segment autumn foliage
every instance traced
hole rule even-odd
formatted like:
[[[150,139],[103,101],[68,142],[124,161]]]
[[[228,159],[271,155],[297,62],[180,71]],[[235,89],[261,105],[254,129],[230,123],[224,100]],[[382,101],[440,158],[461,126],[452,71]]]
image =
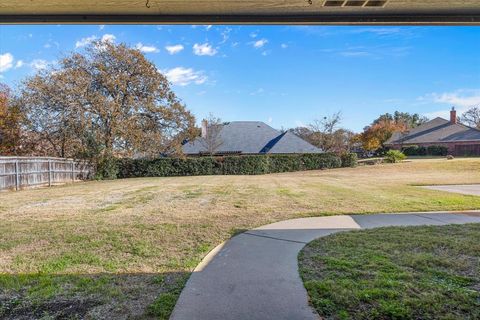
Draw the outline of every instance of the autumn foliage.
[[[23,116],[22,111],[18,107],[11,103],[11,91],[9,87],[0,83],[0,155],[16,155],[21,150],[18,150],[20,143],[19,143],[21,135],[21,124]]]
[[[195,134],[195,119],[172,90],[167,79],[139,50],[131,48],[126,45],[100,41],[93,43],[83,51],[70,54],[58,62],[57,67],[50,67],[25,80],[18,91],[11,105],[21,109],[25,117],[23,123],[30,155],[38,155],[94,159],[99,160],[110,157],[138,156],[143,157],[157,157],[163,154],[175,154],[180,152],[181,142]]]
[[[385,142],[392,136],[394,132],[404,132],[419,125],[429,120],[417,114],[411,114],[397,111],[392,115],[388,113],[383,115],[378,118],[369,126],[365,127],[363,132],[359,136],[358,138],[361,142],[364,149],[368,151],[374,151],[382,147]]]

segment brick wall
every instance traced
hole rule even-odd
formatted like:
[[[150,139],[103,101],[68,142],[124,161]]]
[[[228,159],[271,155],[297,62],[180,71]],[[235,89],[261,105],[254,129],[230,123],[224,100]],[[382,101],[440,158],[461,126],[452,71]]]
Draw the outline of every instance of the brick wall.
[[[403,148],[414,145],[426,147],[434,145],[446,146],[448,149],[448,154],[456,156],[480,156],[480,141],[478,142],[464,141],[466,142],[458,142],[436,143],[426,143],[414,144],[392,145],[393,149],[401,150]]]

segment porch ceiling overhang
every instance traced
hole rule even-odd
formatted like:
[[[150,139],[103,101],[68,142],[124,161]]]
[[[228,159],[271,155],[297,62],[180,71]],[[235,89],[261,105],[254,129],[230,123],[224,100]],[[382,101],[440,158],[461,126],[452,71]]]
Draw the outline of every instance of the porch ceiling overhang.
[[[401,25],[480,25],[480,0],[474,0],[277,0],[126,0],[1,0],[0,5],[0,23],[159,23],[258,24],[320,24]]]

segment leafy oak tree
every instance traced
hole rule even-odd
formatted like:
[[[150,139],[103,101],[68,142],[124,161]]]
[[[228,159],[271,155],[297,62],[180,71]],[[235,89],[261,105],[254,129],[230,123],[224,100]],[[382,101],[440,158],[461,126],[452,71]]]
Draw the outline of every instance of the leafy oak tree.
[[[131,48],[124,44],[98,41],[88,46],[83,52],[73,53],[60,61],[57,67],[51,67],[26,80],[21,90],[16,102],[24,106],[27,116],[27,127],[40,139],[47,142],[49,146],[48,154],[64,157],[80,157],[96,159],[104,159],[116,156],[131,156],[154,157],[160,154],[173,154],[181,152],[181,142],[195,134],[194,118],[173,92],[167,79],[139,50]]]

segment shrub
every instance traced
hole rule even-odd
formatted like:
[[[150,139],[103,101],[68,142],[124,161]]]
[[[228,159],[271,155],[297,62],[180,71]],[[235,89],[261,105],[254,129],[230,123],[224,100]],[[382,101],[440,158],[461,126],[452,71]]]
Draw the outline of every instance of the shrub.
[[[356,165],[356,155],[351,155],[347,154],[340,157],[334,154],[328,153],[321,154],[304,154],[282,155],[256,155],[213,157],[169,158],[161,158],[152,160],[140,159],[120,159],[116,160],[117,175],[119,178],[144,177],[181,176],[204,175],[253,175],[271,173],[321,169],[338,168],[343,165],[348,166],[352,166]]]
[[[385,161],[389,163],[396,163],[401,161],[405,159],[407,157],[401,151],[395,150],[391,150],[387,152],[385,156]]]
[[[341,166],[344,167],[354,167],[356,166],[358,162],[358,158],[356,153],[342,153],[340,157],[341,157]]]
[[[423,156],[427,155],[434,156],[446,156],[448,152],[448,148],[444,146],[438,145],[433,145],[428,147],[410,146],[403,148],[402,151],[405,155],[410,156]]]
[[[402,149],[402,152],[407,156],[417,156],[418,154],[418,146],[414,145],[415,146],[409,146]]]
[[[342,163],[340,157],[332,153],[325,153],[323,154],[306,154],[300,155],[302,162],[304,166],[304,170],[309,170],[326,169],[337,168],[341,167]]]
[[[448,148],[444,146],[437,145],[434,145],[427,147],[427,153],[428,155],[437,156],[446,156],[448,152]]]
[[[116,158],[112,157],[104,157],[98,161],[96,171],[95,178],[98,179],[104,179],[108,180],[117,178],[119,173],[119,167]]]
[[[229,175],[246,175],[265,174],[270,172],[269,169],[268,157],[260,155],[248,155],[246,156],[233,156],[225,157],[223,163],[223,172],[220,174]]]

